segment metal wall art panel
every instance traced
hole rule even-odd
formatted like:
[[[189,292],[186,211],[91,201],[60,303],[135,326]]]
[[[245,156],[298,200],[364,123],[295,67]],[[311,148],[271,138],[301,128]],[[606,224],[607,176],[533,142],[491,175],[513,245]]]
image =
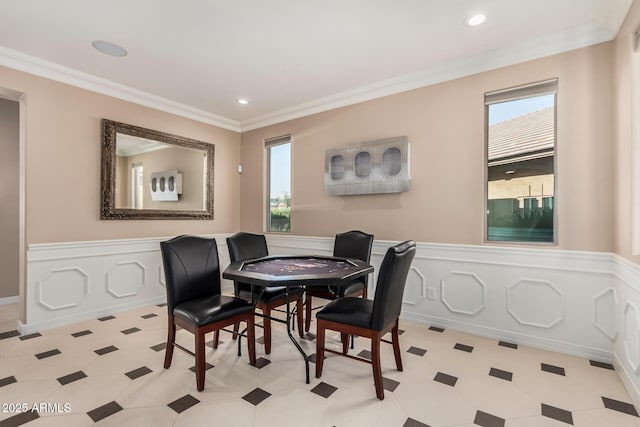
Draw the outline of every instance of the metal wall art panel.
[[[329,149],[325,156],[325,183],[328,195],[349,195],[409,192],[410,180],[410,148],[407,136],[400,136]]]

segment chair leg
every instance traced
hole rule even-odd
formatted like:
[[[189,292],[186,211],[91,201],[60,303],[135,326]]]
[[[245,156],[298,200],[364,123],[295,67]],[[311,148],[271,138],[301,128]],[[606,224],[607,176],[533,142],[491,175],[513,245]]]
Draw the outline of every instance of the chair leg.
[[[256,362],[255,336],[255,319],[253,315],[247,319],[247,338],[249,357],[250,361],[250,365],[255,366]]]
[[[304,305],[303,296],[301,295],[297,301],[296,313],[297,319],[297,325],[299,333],[299,336],[302,338],[304,335],[305,330],[304,329],[304,320],[305,320],[303,315]]]
[[[197,390],[201,392],[204,388],[205,366],[205,334],[199,327],[195,333],[195,348],[196,370],[196,376]]]
[[[315,361],[316,369],[316,378],[320,378],[322,374],[323,365],[324,359],[325,337],[325,331],[324,324],[322,320],[318,320],[317,323],[316,346],[316,363]]]
[[[235,340],[238,338],[239,329],[240,323],[235,323],[233,327],[233,330],[232,339]]]
[[[312,312],[312,296],[307,294],[305,304],[306,311],[305,314],[305,331],[309,333],[311,320]]]
[[[166,348],[165,352],[164,367],[166,369],[170,367],[172,362],[172,357],[174,348],[176,328],[174,321],[173,315],[168,315],[168,334]]]
[[[380,350],[381,338],[379,333],[375,333],[372,339],[371,345],[372,361],[374,383],[378,399],[383,400],[384,398],[384,393],[380,359]]]
[[[264,317],[263,323],[264,337],[264,346],[266,355],[271,353],[271,321],[268,317]],[[270,307],[264,306],[262,309],[264,316],[270,316],[271,312]]]
[[[342,350],[342,354],[345,355],[346,355],[348,351],[349,335],[345,333],[341,333]]]
[[[217,331],[214,331],[214,335],[212,347],[213,349],[217,349],[219,344],[219,330],[215,330]]]
[[[395,325],[392,330],[392,341],[397,369],[399,371],[403,371],[403,367],[402,363],[401,354],[399,343],[399,323],[396,319]]]

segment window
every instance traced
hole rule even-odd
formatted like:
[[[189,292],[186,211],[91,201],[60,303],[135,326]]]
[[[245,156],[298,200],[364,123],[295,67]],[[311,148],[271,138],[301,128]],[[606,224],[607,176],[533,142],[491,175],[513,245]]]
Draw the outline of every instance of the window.
[[[267,150],[268,168],[268,182],[267,231],[272,232],[291,232],[291,139],[289,135],[281,137],[275,138],[265,141],[265,146]]]
[[[555,192],[556,111],[557,79],[485,94],[487,136],[486,241],[537,242],[556,242],[556,207]]]

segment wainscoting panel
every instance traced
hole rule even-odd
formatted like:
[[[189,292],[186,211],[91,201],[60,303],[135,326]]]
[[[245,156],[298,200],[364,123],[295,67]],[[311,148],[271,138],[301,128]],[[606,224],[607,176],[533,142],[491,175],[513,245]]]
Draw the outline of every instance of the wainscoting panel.
[[[21,333],[29,333],[90,318],[96,318],[146,305],[162,303],[166,301],[165,285],[159,243],[169,237],[155,238],[29,245],[27,259],[26,323],[19,325]],[[229,257],[225,239],[228,234],[211,236],[216,238],[222,270],[229,264]],[[223,289],[232,290],[232,282],[223,279]]]

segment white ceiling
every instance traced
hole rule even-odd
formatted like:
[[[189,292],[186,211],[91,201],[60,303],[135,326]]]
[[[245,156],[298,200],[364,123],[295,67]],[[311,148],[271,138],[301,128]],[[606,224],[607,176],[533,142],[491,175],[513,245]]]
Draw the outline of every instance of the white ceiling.
[[[614,39],[633,0],[197,0],[0,0],[0,64],[238,131],[243,131],[301,116]],[[127,48],[129,55],[121,58],[105,56],[92,48],[92,40],[107,40]],[[464,25],[463,20],[477,11],[487,15],[487,23],[473,29]],[[250,100],[248,106],[236,103],[240,97]]]

